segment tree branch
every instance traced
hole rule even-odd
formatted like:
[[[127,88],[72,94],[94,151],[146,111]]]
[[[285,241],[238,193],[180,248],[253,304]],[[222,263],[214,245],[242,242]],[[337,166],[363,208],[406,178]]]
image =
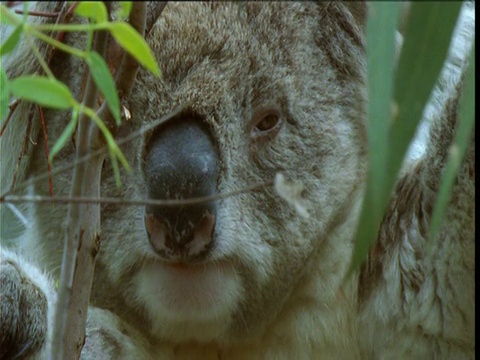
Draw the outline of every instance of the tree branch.
[[[139,66],[138,62],[125,51],[120,65],[116,73],[115,83],[121,103],[123,104],[125,100],[130,94],[133,87]],[[146,16],[147,7],[146,2],[134,2],[130,13],[129,20],[130,25],[144,37],[145,36]],[[98,112],[99,117],[103,120],[110,130],[115,133],[117,127],[106,102],[104,102]],[[98,131],[95,144],[92,144],[94,149],[97,149],[104,144],[103,136]]]
[[[100,246],[99,236],[100,228],[100,207],[98,202],[89,204],[75,203],[69,203],[68,224],[62,266],[59,295],[55,313],[54,327],[49,350],[49,359],[79,358],[85,341],[85,328],[93,276],[95,260]],[[101,171],[105,153],[97,156],[89,156],[91,152],[102,147],[104,140],[99,129],[82,113],[78,127],[78,145],[76,153],[76,165],[73,176],[71,198],[80,197],[99,198],[100,194]],[[120,66],[117,72],[115,82],[122,103],[130,94],[138,71],[139,64],[129,55],[125,52]],[[133,4],[129,19],[131,25],[144,37],[145,32],[146,14],[146,2],[137,2]],[[87,81],[83,104],[88,107],[93,108],[96,100],[97,90],[90,74]],[[107,32],[97,32],[95,35],[94,50],[106,58],[107,44]],[[97,113],[104,123],[112,129],[116,129],[114,121],[105,101]],[[77,160],[87,157],[91,158],[83,163]],[[108,9],[110,4],[106,2]]]
[[[48,345],[49,359],[79,358],[80,353],[84,343],[86,319],[93,275],[95,256],[98,249],[98,235],[100,228],[100,205],[85,205],[72,203],[69,207],[67,221],[68,227],[65,238],[58,298],[54,316],[54,324]],[[101,167],[103,159],[95,157],[88,162],[77,164],[74,170],[72,181],[71,197],[84,196],[98,197],[100,193],[100,183]],[[89,135],[92,122],[83,112],[78,121],[78,137],[76,155],[76,160],[85,156],[90,152],[91,139]],[[89,74],[84,95],[83,105],[91,108],[95,106],[97,92],[97,88],[91,75]],[[108,32],[96,32],[93,46],[95,51],[105,57]],[[89,253],[86,259],[85,252]]]
[[[190,205],[205,203],[224,199],[246,193],[263,189],[274,184],[273,179],[265,182],[248,186],[239,190],[201,197],[181,199],[133,199],[86,197],[68,197],[32,196],[18,196],[10,195],[5,197],[1,202],[14,204],[15,203],[23,203],[27,202],[44,203],[67,204],[71,203],[88,204],[96,204],[130,206],[159,206],[170,207]]]
[[[148,34],[153,27],[157,20],[159,18],[168,2],[166,1],[150,1],[147,6],[147,10],[146,27],[145,34],[148,35]]]

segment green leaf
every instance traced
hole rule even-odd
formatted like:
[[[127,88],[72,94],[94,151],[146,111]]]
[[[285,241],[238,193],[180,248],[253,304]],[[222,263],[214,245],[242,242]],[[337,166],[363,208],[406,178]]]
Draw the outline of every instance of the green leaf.
[[[72,113],[72,117],[69,123],[55,143],[49,154],[49,163],[53,162],[54,157],[65,145],[69,141],[71,137],[74,133],[76,129],[78,120],[79,113],[77,109],[73,109]]]
[[[429,232],[429,239],[432,241],[440,228],[445,211],[452,195],[451,190],[466,153],[468,146],[472,146],[470,143],[471,137],[474,132],[475,118],[475,43],[473,43],[469,66],[468,70],[465,75],[465,82],[462,94],[460,100],[460,105],[458,119],[458,123],[454,140],[450,148],[448,159],[442,177],[442,184],[438,193],[431,220]]]
[[[111,133],[104,123],[99,117],[92,109],[88,108],[82,108],[81,111],[85,112],[95,123],[97,125],[104,136],[108,146],[111,154],[115,155],[122,164],[127,171],[130,171],[130,167],[125,157],[116,143]]]
[[[462,3],[412,2],[402,50],[394,79],[393,102],[382,92],[382,88],[377,88],[377,92],[369,95],[369,101],[380,102],[376,105],[369,104],[369,117],[375,111],[381,112],[377,123],[378,129],[369,122],[369,140],[375,142],[371,146],[379,145],[373,151],[387,153],[387,157],[383,154],[371,154],[370,160],[377,161],[377,165],[385,164],[383,174],[376,174],[372,171],[382,171],[374,167],[370,167],[362,213],[359,222],[353,260],[348,274],[355,270],[366,258],[369,249],[378,236],[378,230],[393,187],[396,181],[407,150],[414,135],[422,114],[445,60],[455,23]],[[367,33],[371,37],[378,36],[376,41],[382,41],[381,36],[391,36],[379,25],[377,34]],[[385,143],[383,137],[385,133],[385,124],[381,124],[382,118],[388,125],[391,117],[392,121]],[[390,95],[390,89],[388,73],[383,73],[386,77],[383,91]],[[381,64],[372,65],[369,59],[369,71],[376,71],[381,68]],[[375,84],[375,78],[369,74],[369,91],[373,91],[371,86]],[[372,2],[372,9],[379,9],[382,5],[378,2]],[[392,108],[388,112],[392,114],[384,117],[387,111],[385,106]],[[382,135],[377,139],[372,130]],[[384,5],[392,7],[393,3],[388,3]],[[391,61],[390,54],[385,61]],[[376,16],[371,13],[369,19]],[[387,21],[383,26],[389,26]]]
[[[121,186],[120,170],[119,170],[117,158],[114,156],[112,152],[110,152],[110,158],[112,163],[112,167],[114,175],[116,186],[118,190]]]
[[[75,100],[67,86],[58,80],[39,76],[24,76],[13,79],[10,83],[10,89],[14,97],[16,97],[47,107],[57,109],[67,109],[71,107],[75,104]]]
[[[108,24],[108,29],[111,31],[112,35],[121,46],[142,65],[156,76],[160,76],[160,72],[154,56],[150,48],[142,36],[129,24],[122,22],[114,22]]]
[[[384,186],[387,163],[387,154],[385,150],[388,146],[388,136],[391,114],[391,100],[393,93],[394,60],[395,48],[395,34],[397,27],[397,21],[391,21],[399,18],[400,4],[395,2],[372,2],[370,5],[367,26],[367,40],[368,92],[369,96],[367,129],[369,146],[369,169],[367,177],[367,184],[360,221],[357,228],[355,246],[349,274],[357,268],[365,259],[371,245],[376,239],[378,228],[383,214],[386,194],[379,190]]]
[[[5,118],[9,112],[9,85],[8,78],[3,68],[0,63],[0,124]]]
[[[462,3],[458,2],[412,2],[405,38],[395,79],[394,106],[398,108],[397,116],[393,118],[389,141],[389,155],[388,159],[389,169],[386,175],[390,177],[387,184],[387,193],[392,188],[406,153],[416,131],[417,126],[422,117],[423,111],[439,75],[446,58],[453,31]]]
[[[112,163],[112,164],[116,185],[118,189],[121,185],[120,174],[117,158],[119,160],[127,171],[130,171],[130,167],[127,161],[114,139],[112,135],[108,129],[101,120],[96,114],[92,112],[91,118],[96,124],[99,127],[105,138],[109,149],[109,153]]]
[[[383,212],[382,201],[385,195],[381,191],[385,178],[387,162],[387,154],[385,150],[388,146],[388,140],[390,121],[392,113],[391,100],[393,93],[394,57],[396,44],[395,37],[398,21],[391,21],[399,18],[400,2],[371,2],[369,10],[369,20],[367,24],[367,48],[368,89],[369,99],[367,111],[367,129],[369,148],[369,175],[372,182],[372,188],[377,190],[372,193],[372,200],[376,207],[368,213],[379,215]]]
[[[93,78],[98,87],[104,96],[108,106],[117,124],[120,124],[121,119],[120,114],[120,103],[113,78],[106,63],[102,57],[102,56],[95,52],[90,52],[87,56],[86,60]]]
[[[23,19],[22,21],[25,25],[28,21],[28,18],[29,6],[28,2],[24,1],[26,2],[23,2]]]
[[[21,34],[23,30],[23,24],[19,24],[15,29],[1,46],[0,51],[0,56],[2,56],[10,52],[14,49],[18,42],[20,38]]]
[[[79,15],[91,19],[97,23],[101,23],[108,22],[108,15],[107,10],[103,2],[98,2],[82,1],[77,3],[78,4],[74,12]]]
[[[8,25],[18,25],[20,22],[20,20],[17,20],[17,16],[11,11],[7,7],[0,3],[0,24],[1,26]]]

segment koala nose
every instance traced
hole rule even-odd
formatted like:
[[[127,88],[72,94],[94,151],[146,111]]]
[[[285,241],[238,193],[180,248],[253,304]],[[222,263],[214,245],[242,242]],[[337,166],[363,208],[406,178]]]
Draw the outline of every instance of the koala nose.
[[[209,129],[197,116],[184,116],[171,120],[154,134],[146,150],[144,169],[148,194],[151,199],[185,199],[215,195],[218,175],[219,161],[218,152]],[[213,234],[215,223],[215,206],[213,202],[176,206],[150,206],[146,207],[145,224],[151,245],[160,256],[172,260],[200,258],[206,254],[213,244]]]

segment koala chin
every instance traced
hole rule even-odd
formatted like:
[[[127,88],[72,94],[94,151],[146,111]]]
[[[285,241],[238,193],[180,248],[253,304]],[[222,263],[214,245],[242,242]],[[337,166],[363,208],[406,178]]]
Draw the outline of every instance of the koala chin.
[[[152,322],[152,334],[180,341],[211,341],[220,338],[230,326],[232,315],[241,299],[243,291],[240,280],[231,264],[225,263],[216,263],[192,265],[172,264],[156,262],[144,266],[134,278],[134,282],[138,296],[137,302],[145,307]]]
[[[474,359],[475,350],[475,137],[472,132],[466,154],[456,177],[442,227],[434,240],[427,237],[432,214],[458,123],[459,106],[470,50],[464,49],[462,55],[450,53],[427,115],[431,118],[424,152],[404,164],[365,264],[346,280],[345,276],[351,262],[369,168],[367,121],[368,97],[366,39],[368,4],[363,1],[325,1],[273,2],[214,1],[208,2],[169,2],[145,36],[163,76],[157,77],[140,67],[125,105],[132,117],[119,126],[115,135],[132,171],[120,171],[122,186],[117,188],[112,164],[108,159],[97,169],[99,197],[142,200],[139,206],[105,203],[86,213],[100,222],[100,245],[95,264],[81,360],[184,359],[272,360]],[[0,262],[0,359],[46,359],[56,298],[55,282],[59,280],[68,207],[41,202],[18,205],[29,227],[17,227],[6,205],[0,203],[0,228],[2,255]],[[32,179],[47,172],[45,140],[51,149],[71,119],[70,111],[43,109],[48,138],[44,135],[38,107],[21,100],[0,138],[0,190],[15,188],[15,195],[49,195],[48,181]],[[77,57],[56,50],[50,62],[52,73],[81,100],[88,66]],[[2,66],[10,79],[40,72],[29,42],[19,41],[17,49],[2,56]],[[464,19],[454,37],[454,50],[473,41],[474,15]],[[69,197],[73,170],[53,174],[53,192],[57,197]],[[78,131],[54,159],[53,167],[74,165]],[[65,32],[64,44],[84,50],[88,37],[86,33]],[[63,3],[41,1],[34,10],[59,13]],[[107,65],[115,67],[115,48],[113,39],[108,45]],[[28,16],[29,22],[50,23],[54,18]],[[51,54],[45,43],[35,40],[41,54]],[[465,2],[461,7],[474,13],[475,2]],[[401,52],[402,37],[399,32],[397,56]],[[71,22],[88,21],[73,15]]]

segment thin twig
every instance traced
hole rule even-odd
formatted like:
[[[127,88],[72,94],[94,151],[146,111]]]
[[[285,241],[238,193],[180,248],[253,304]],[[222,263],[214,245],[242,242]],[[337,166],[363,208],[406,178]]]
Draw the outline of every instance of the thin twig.
[[[262,189],[273,184],[273,180],[271,180],[266,182],[249,186],[239,190],[208,196],[184,199],[132,199],[110,198],[106,197],[102,198],[80,197],[60,197],[38,196],[17,196],[11,195],[7,196],[0,201],[0,203],[23,203],[27,202],[34,203],[44,203],[67,204],[71,203],[82,204],[97,204],[110,205],[133,206],[156,206],[171,207],[200,204],[217,201],[242,194]]]
[[[22,1],[5,1],[4,3],[7,8],[10,8],[21,5],[24,2]]]
[[[46,124],[42,108],[38,106],[39,115],[42,126],[44,141],[45,153],[47,161],[47,171],[49,174],[49,192],[50,196],[53,196],[53,179],[51,171],[51,163],[49,159],[49,153],[48,138]]]
[[[65,2],[64,7],[63,7],[59,17],[57,20],[56,24],[62,23],[69,22],[77,5],[78,5],[78,2],[74,2],[68,9],[66,8],[67,4],[67,2]],[[56,35],[56,40],[59,42],[63,42],[63,40],[65,33],[63,30]],[[57,50],[55,47],[52,47],[52,50],[50,54],[49,58],[50,62],[53,58]]]
[[[0,130],[0,137],[2,136],[5,131],[12,116],[14,112],[18,105],[21,101],[20,99],[16,99],[10,104],[9,105],[9,112],[7,117],[5,120],[5,121]]]
[[[60,13],[58,12],[50,12],[32,11],[28,11],[27,15],[29,16],[48,17],[55,18],[53,17],[58,17]],[[24,13],[24,11],[19,9],[16,9],[14,13],[23,15]]]
[[[26,142],[26,138],[29,138],[33,145],[37,144],[31,140],[31,120],[30,116],[28,120],[26,134],[21,148],[18,157],[17,165],[14,171],[12,179],[12,184],[9,191],[12,192],[14,191],[18,174],[20,167],[20,163],[23,156],[27,151]],[[10,106],[10,111],[0,131],[0,136],[2,136],[5,131],[16,108],[21,100],[17,99]],[[54,12],[59,14],[57,19],[57,23],[61,20],[65,11],[66,7],[66,1],[62,9],[55,9]],[[43,53],[45,54],[45,58],[50,58],[46,54],[51,54],[52,48],[48,43],[44,48]],[[36,47],[34,44],[32,44],[35,53],[40,54],[40,50],[36,48]],[[16,6],[16,3],[21,3],[23,2],[11,2],[12,6]],[[43,61],[43,57],[39,54],[39,62]],[[36,134],[36,126],[34,126],[33,134]],[[37,73],[39,69],[38,68],[33,71]],[[32,104],[30,108],[31,110],[34,105]],[[47,70],[48,72],[48,66],[46,66]],[[29,39],[27,36],[27,42]]]
[[[120,146],[129,142],[142,135],[148,131],[153,129],[181,113],[186,108],[188,108],[188,104],[178,109],[147,125],[125,137],[116,141],[117,145]],[[74,162],[70,162],[62,166],[52,169],[52,175],[64,172],[73,168],[77,165],[85,162],[95,157],[108,154],[108,146],[106,145],[99,149],[91,152],[82,158],[77,160]],[[46,172],[39,175],[28,179],[18,184],[15,189],[18,190],[23,189],[30,185],[46,179],[50,175]],[[0,202],[8,195],[12,194],[13,190],[9,190],[0,196]]]
[[[145,32],[146,36],[147,36],[162,13],[164,9],[167,4],[167,1],[161,2],[163,1],[150,1],[147,6],[146,31],[145,29]]]
[[[69,9],[68,4],[68,2],[63,2],[62,6],[61,7],[58,11],[54,11],[59,14],[55,22],[56,25],[64,22],[67,21],[72,14],[70,13],[70,9],[75,6],[75,2]],[[56,48],[48,44],[47,45],[45,49],[44,56],[44,58],[48,60],[46,61],[50,64],[53,57],[56,52]],[[61,35],[56,35],[58,40],[60,41],[62,40],[58,38]]]
[[[27,152],[28,141],[26,140],[30,139],[30,136],[32,124],[32,112],[30,112],[27,120],[27,124],[25,129],[25,133],[24,137],[22,141],[22,146],[18,155],[17,160],[16,166],[13,175],[12,180],[11,191],[14,191],[18,174],[20,169],[20,167],[23,157]]]
[[[115,83],[118,93],[119,98],[122,103],[127,98],[128,98],[132,90],[139,66],[138,62],[130,55],[125,51],[122,60],[115,77]],[[146,2],[134,2],[130,13],[129,20],[131,26],[143,37],[145,36],[146,18]],[[114,134],[116,130],[116,124],[106,102],[104,102],[98,112],[99,117],[100,117]],[[92,149],[99,149],[104,143],[103,137],[98,137],[96,144],[92,144]],[[97,135],[101,135],[99,131]]]

